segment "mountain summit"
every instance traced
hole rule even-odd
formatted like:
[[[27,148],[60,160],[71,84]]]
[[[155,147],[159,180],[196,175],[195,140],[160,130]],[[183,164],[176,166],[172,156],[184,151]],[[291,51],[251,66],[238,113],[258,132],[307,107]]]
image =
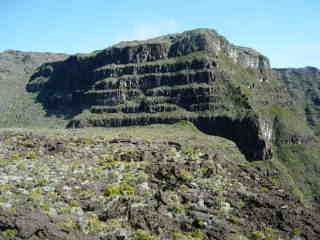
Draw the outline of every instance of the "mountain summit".
[[[71,117],[68,127],[83,127],[94,126],[107,127],[151,124],[156,123],[172,123],[182,120],[193,121],[198,128],[207,133],[225,137],[236,142],[241,150],[250,160],[267,159],[271,157],[270,143],[271,139],[270,127],[267,120],[262,120],[248,98],[241,89],[240,84],[233,79],[233,74],[246,74],[243,85],[247,89],[254,86],[258,89],[272,79],[272,72],[268,59],[253,49],[235,46],[214,31],[206,29],[197,29],[179,34],[169,35],[144,41],[123,42],[101,51],[88,55],[81,55],[71,56],[64,61],[43,65],[32,77],[26,88],[32,92],[39,92],[38,101],[44,104],[50,113],[67,114]]]

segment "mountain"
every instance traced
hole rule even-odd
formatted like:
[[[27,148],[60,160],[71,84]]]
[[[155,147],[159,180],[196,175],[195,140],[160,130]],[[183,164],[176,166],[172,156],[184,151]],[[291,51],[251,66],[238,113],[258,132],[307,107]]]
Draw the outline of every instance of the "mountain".
[[[311,196],[319,202],[319,193],[320,185],[318,179],[320,172],[319,128],[320,112],[319,102],[320,96],[320,70],[312,67],[307,67],[298,69],[275,69],[275,72],[279,79],[284,85],[289,93],[292,102],[289,106],[290,112],[283,111],[279,113],[277,121],[278,125],[277,130],[279,137],[276,143],[278,150],[278,154],[282,161],[288,168],[295,181],[304,192],[306,196]]]
[[[277,73],[280,80],[285,84],[289,91],[292,98],[296,100],[299,103],[300,107],[304,109],[307,119],[309,125],[314,131],[318,136],[320,132],[319,119],[320,121],[320,70],[316,68],[312,67],[305,67],[307,68],[287,69],[275,69],[276,73]]]
[[[180,34],[170,35],[141,42],[124,42],[107,49],[88,55],[79,55],[70,57],[64,61],[43,65],[32,77],[27,86],[28,91],[39,93],[38,101],[42,103],[51,114],[66,114],[71,119],[67,127],[83,127],[94,126],[106,127],[153,124],[158,123],[173,123],[183,119],[194,122],[197,127],[207,133],[225,137],[236,142],[241,150],[251,160],[271,158],[270,141],[268,130],[272,128],[266,120],[259,118],[258,113],[240,87],[232,75],[242,71],[246,76],[242,86],[247,88],[255,84],[260,86],[270,78],[271,71],[268,59],[254,50],[235,46],[214,31],[205,29],[198,29]]]
[[[46,114],[41,105],[35,104],[34,97],[25,90],[25,87],[31,76],[38,67],[47,62],[53,62],[66,59],[67,55],[63,54],[42,53],[24,52],[12,50],[9,50],[4,52],[0,53],[0,112],[1,115],[0,122],[0,127],[18,127],[41,126],[45,126],[44,122],[53,122],[55,123],[59,121],[49,120],[45,118]]]
[[[320,71],[312,67],[297,69],[272,69],[267,57],[253,49],[234,45],[214,30],[196,29],[181,33],[168,35],[143,41],[122,42],[108,48],[90,53],[73,55],[8,51],[0,54],[0,126],[7,128],[28,128],[34,130],[3,130],[0,134],[0,161],[2,166],[6,166],[0,175],[10,180],[22,176],[31,180],[30,184],[20,187],[22,181],[16,180],[0,189],[11,193],[0,202],[0,206],[9,206],[9,213],[0,211],[0,229],[20,239],[138,239],[181,239],[317,239],[319,235],[320,171],[319,129],[320,107]],[[19,218],[36,223],[32,228],[23,222],[19,222]],[[16,192],[16,188],[23,188],[27,196]],[[31,177],[29,170],[37,174]]]

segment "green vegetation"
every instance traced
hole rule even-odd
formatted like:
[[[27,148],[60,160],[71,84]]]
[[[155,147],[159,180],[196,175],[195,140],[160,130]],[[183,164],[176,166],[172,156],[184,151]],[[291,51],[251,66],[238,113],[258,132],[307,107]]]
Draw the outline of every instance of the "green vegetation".
[[[8,230],[4,230],[2,233],[3,237],[6,237],[4,238],[11,240],[9,239],[13,239],[15,238],[17,234],[17,230],[15,229],[6,229]]]
[[[278,150],[279,157],[288,169],[290,174],[299,188],[303,191],[305,197],[310,200],[317,196],[320,189],[319,176],[318,170],[320,166],[320,152],[318,143],[311,143],[309,144],[294,145],[284,144],[280,146]]]
[[[95,214],[93,214],[89,216],[87,220],[87,224],[86,231],[91,234],[95,234],[103,232],[106,228],[106,226],[105,222],[100,221],[97,215]]]
[[[137,230],[130,239],[133,240],[155,240],[158,239],[151,234],[145,231],[141,230]]]
[[[172,239],[175,240],[203,240],[207,239],[205,235],[200,229],[197,229],[190,233],[176,232],[175,231],[172,235]]]
[[[289,140],[291,136],[297,136],[301,138],[308,138],[312,137],[312,132],[308,126],[303,116],[299,116],[294,110],[291,110],[287,108],[276,106],[272,106],[272,107],[269,112],[275,116],[275,131],[277,144],[285,143],[291,141]]]
[[[0,111],[1,116],[0,121],[0,127],[4,128],[13,127],[17,128],[32,127],[64,127],[66,123],[63,119],[52,116],[49,117],[41,104],[36,102],[37,94],[27,93],[26,89],[26,85],[31,75],[40,64],[50,59],[52,60],[57,59],[57,60],[66,58],[65,56],[60,54],[32,53],[26,54],[20,52],[16,53],[2,53],[4,56],[1,60],[0,64],[2,68],[9,71],[0,72],[0,100],[1,104]],[[39,81],[43,81],[42,77]]]
[[[106,197],[110,197],[120,195],[133,195],[134,193],[134,188],[130,185],[127,183],[119,183],[121,184],[117,184],[109,185],[107,186],[104,193]]]

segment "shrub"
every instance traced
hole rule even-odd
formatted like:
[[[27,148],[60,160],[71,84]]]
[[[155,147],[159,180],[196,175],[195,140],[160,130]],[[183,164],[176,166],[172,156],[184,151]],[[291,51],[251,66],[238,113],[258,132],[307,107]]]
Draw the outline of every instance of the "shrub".
[[[121,183],[119,184],[111,184],[107,186],[104,192],[104,195],[107,197],[115,196],[120,195],[133,195],[134,193],[134,189],[130,184],[126,183]]]
[[[156,238],[149,233],[143,230],[137,230],[133,235],[131,238],[133,240],[156,240]]]
[[[11,239],[15,238],[15,237],[17,234],[17,230],[15,229],[7,229],[3,231],[2,234],[5,238],[6,239]]]

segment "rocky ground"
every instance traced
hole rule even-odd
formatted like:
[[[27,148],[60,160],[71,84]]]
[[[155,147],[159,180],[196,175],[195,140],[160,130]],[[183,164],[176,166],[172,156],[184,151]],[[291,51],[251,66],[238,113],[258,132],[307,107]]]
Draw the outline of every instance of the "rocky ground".
[[[207,136],[184,124],[168,127],[158,126],[107,131],[94,130],[95,134],[88,134],[88,130],[77,131],[65,130],[47,133],[18,130],[0,131],[0,239],[134,239],[225,239],[232,240],[255,239],[267,240],[276,239],[320,239],[320,211],[315,207],[307,207],[290,193],[286,186],[281,186],[277,180],[279,173],[248,162],[233,143],[221,138]]]

